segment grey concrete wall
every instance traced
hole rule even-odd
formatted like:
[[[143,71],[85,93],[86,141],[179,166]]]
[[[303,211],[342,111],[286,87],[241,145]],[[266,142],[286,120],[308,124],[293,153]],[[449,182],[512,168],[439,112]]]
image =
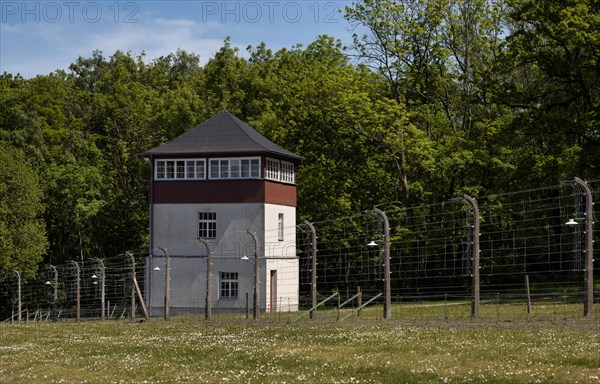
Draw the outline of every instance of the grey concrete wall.
[[[264,204],[155,204],[154,206],[152,235],[152,255],[162,255],[157,247],[163,247],[168,249],[171,255],[182,256],[194,256],[207,254],[204,247],[197,239],[198,235],[198,212],[216,212],[217,218],[217,234],[216,239],[210,241],[213,252],[216,256],[231,257],[240,257],[246,252],[254,252],[254,243],[252,238],[245,232],[249,229],[256,232],[261,243],[264,243],[263,233],[264,229]]]
[[[165,257],[158,247],[166,248],[171,256],[171,306],[173,314],[204,311],[206,296],[206,250],[204,245],[198,241],[198,212],[217,212],[217,237],[209,242],[213,252],[212,275],[212,305],[214,311],[244,311],[246,307],[246,291],[249,295],[250,309],[253,303],[254,269],[254,240],[246,231],[256,231],[259,242],[261,259],[259,263],[260,306],[262,311],[269,310],[271,289],[275,289],[278,297],[277,309],[285,311],[297,310],[298,296],[298,262],[290,260],[271,260],[267,258],[295,257],[295,207],[259,204],[154,204],[151,256],[147,259],[146,299],[152,315],[161,315],[164,310],[165,272]],[[237,272],[239,276],[238,299],[220,298],[220,272]],[[278,212],[284,213],[285,225],[285,241],[277,240]],[[277,286],[273,287],[270,280],[271,270],[277,270]],[[249,261],[241,260],[246,255]],[[161,270],[153,271],[157,265]]]

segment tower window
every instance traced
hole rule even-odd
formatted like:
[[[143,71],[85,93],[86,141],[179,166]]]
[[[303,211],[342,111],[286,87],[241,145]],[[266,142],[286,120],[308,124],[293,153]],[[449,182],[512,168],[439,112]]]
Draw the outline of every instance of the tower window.
[[[220,297],[228,299],[237,299],[238,295],[238,272],[220,272]]]
[[[284,239],[284,215],[283,213],[279,213],[278,216],[278,239],[279,241],[283,241]]]
[[[216,239],[216,212],[199,212],[198,217],[199,217],[198,224],[198,237],[204,239]]]
[[[205,179],[205,159],[199,160],[195,159],[193,160],[156,160],[155,171],[155,180],[194,180]]]
[[[289,162],[277,160],[278,159],[267,158],[266,161],[267,166],[266,173],[266,178],[270,180],[277,181],[285,183],[293,184],[295,181],[294,168],[294,164]]]
[[[210,159],[209,178],[213,180],[220,179],[255,179],[260,178],[259,168],[260,169],[260,158],[233,158],[231,159]]]

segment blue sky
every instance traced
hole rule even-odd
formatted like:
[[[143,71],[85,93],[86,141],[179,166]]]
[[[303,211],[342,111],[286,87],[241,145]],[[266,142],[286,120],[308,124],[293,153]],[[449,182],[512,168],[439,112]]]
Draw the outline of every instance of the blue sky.
[[[46,1],[0,0],[0,72],[19,73],[27,78],[50,73],[57,69],[65,69],[80,56],[89,57],[95,49],[102,51],[106,58],[117,50],[130,51],[136,55],[145,52],[148,61],[181,49],[198,54],[204,64],[222,45],[225,38],[230,35],[233,44],[244,54],[248,45],[256,46],[263,41],[274,51],[300,44],[306,46],[322,33],[333,36],[348,44],[351,40],[351,24],[343,18],[345,6],[350,5],[351,1],[284,0],[230,1],[194,1],[140,0],[136,1],[98,0],[89,1],[68,0]]]

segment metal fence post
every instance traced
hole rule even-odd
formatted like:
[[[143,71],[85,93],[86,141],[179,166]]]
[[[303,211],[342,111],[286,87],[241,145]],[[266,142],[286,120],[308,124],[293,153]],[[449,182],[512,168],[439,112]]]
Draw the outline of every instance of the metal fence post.
[[[384,271],[385,291],[384,314],[384,318],[387,319],[391,318],[392,313],[391,306],[391,280],[390,257],[390,233],[389,222],[387,216],[384,211],[374,207],[373,211],[381,217],[383,221],[384,225]]]
[[[585,278],[584,276],[585,286],[584,315],[586,317],[592,317],[593,313],[593,298],[594,294],[593,285],[593,199],[591,190],[586,182],[575,176],[575,182],[584,190],[586,197],[585,229],[586,233],[585,240],[585,250],[586,254],[585,265]]]
[[[74,261],[71,261],[71,264],[73,264],[75,268],[76,272],[76,321],[79,322],[80,320],[80,268],[78,263]]]
[[[130,282],[131,286],[131,307],[130,318],[132,321],[135,320],[135,294],[136,296],[135,287],[135,281],[134,283],[135,277],[135,270],[136,266],[135,263],[135,259],[132,253],[126,252],[126,254],[129,258],[131,263]]]
[[[100,278],[101,300],[101,321],[105,320],[105,307],[106,309],[105,300],[105,273],[106,269],[104,263],[101,259],[97,258],[95,258],[96,263],[97,262],[100,269]]]
[[[253,316],[254,320],[259,320],[260,316],[260,309],[259,286],[259,244],[258,239],[256,233],[249,230],[246,232],[253,238],[255,245],[255,254],[254,277],[254,301]]]
[[[464,195],[462,198],[470,204],[474,212],[473,235],[473,251],[472,258],[473,262],[472,269],[472,284],[473,294],[472,309],[471,313],[473,317],[479,316],[480,302],[480,281],[479,260],[480,246],[479,242],[480,224],[480,216],[477,201],[468,195]]]
[[[21,299],[22,299],[21,294],[21,276],[19,271],[15,270],[14,271],[14,272],[17,278],[17,311],[18,309],[17,318],[18,322],[21,322],[22,302]]]
[[[211,311],[212,303],[212,292],[211,273],[212,255],[212,251],[209,244],[207,240],[200,238],[198,240],[204,245],[207,251],[207,261],[206,270],[207,268],[206,277],[206,287],[205,310],[205,320],[211,320],[212,314],[212,309]]]
[[[160,251],[162,251],[165,256],[165,284],[164,305],[164,320],[169,322],[170,318],[170,256],[166,248],[158,247]]]
[[[47,282],[46,284],[51,285],[53,286],[53,290],[52,309],[52,319],[55,319],[56,313],[56,309],[58,298],[58,273],[57,269],[54,265],[50,265],[49,268],[52,269],[53,273],[53,283]]]
[[[314,320],[316,315],[317,295],[317,262],[316,258],[317,250],[317,242],[316,231],[313,224],[306,220],[303,223],[308,227],[311,233],[311,294],[312,302],[310,314],[310,318]]]

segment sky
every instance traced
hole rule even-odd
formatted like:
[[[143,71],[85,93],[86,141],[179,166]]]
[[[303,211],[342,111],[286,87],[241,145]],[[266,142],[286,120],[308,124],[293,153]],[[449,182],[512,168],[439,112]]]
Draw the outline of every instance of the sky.
[[[58,69],[68,70],[68,66],[80,57],[91,57],[93,51],[100,50],[106,58],[119,50],[137,55],[145,53],[147,63],[155,58],[173,53],[180,49],[199,55],[203,65],[222,47],[225,38],[230,36],[232,44],[240,49],[240,54],[245,55],[247,45],[258,46],[262,41],[273,51],[301,44],[306,47],[320,35],[325,34],[338,38],[344,43],[350,43],[352,39],[352,25],[344,19],[344,8],[352,1],[284,0],[247,1],[243,0],[220,1],[180,0],[140,0],[136,1],[98,0],[89,1],[65,0],[48,1],[0,0],[0,73],[20,74],[26,78],[49,74]]]

